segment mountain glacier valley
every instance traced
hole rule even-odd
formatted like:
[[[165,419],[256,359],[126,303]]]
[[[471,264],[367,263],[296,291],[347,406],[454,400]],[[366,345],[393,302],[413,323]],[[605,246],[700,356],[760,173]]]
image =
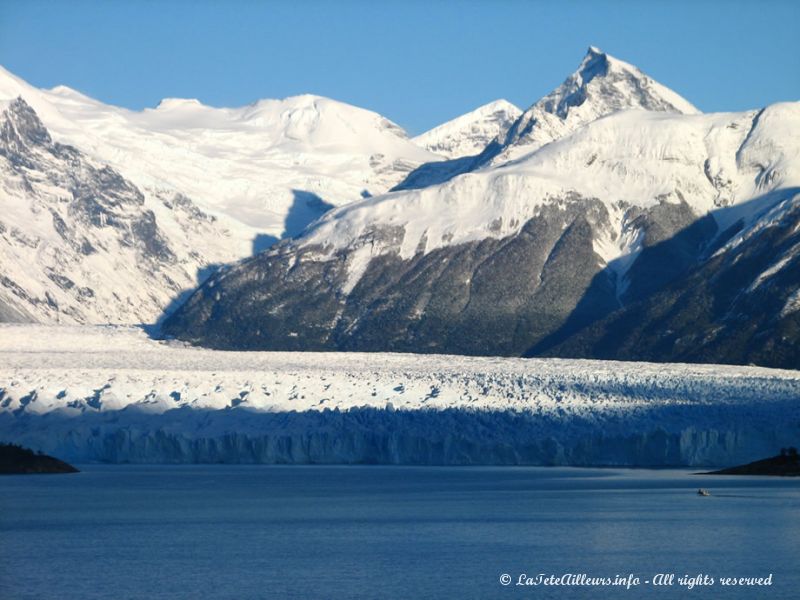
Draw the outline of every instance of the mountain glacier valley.
[[[0,68],[0,437],[77,462],[146,463],[370,463],[440,465],[702,466],[746,462],[798,443],[800,425],[800,102],[787,102],[740,112],[707,114],[636,67],[592,47],[565,82],[524,110],[498,99],[413,138],[383,115],[319,96],[304,95],[232,108],[213,108],[191,99],[170,98],[140,112],[107,105],[65,86],[42,90]]]

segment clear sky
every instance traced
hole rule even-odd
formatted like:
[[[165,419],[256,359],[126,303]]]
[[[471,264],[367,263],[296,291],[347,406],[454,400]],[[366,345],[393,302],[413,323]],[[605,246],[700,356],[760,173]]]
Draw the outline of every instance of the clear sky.
[[[501,96],[525,108],[564,80],[577,66],[590,44],[637,66],[705,111],[743,110],[785,100],[800,100],[800,58],[799,43],[800,0],[654,1],[615,0],[534,2],[518,0],[446,1],[428,0],[380,1],[355,0],[227,1],[84,1],[0,0],[0,64],[40,88],[64,83],[104,102],[138,109],[155,106],[162,97],[190,97],[215,106],[239,106],[263,98],[277,98],[304,93],[320,94],[380,112],[415,134]]]

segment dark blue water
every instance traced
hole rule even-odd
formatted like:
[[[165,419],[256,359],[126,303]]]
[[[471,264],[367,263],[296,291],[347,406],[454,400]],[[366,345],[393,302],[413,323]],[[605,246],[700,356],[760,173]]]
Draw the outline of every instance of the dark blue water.
[[[696,477],[685,472],[526,468],[304,467],[238,466],[88,466],[78,475],[0,477],[0,599],[189,598],[666,598],[800,598],[800,481],[787,479]],[[642,582],[630,590],[619,587],[515,586],[521,572],[531,575],[572,573],[598,577],[635,574]],[[763,577],[772,574],[771,587],[720,587],[718,577]],[[699,574],[715,577],[715,585],[687,590],[676,577]],[[644,582],[660,572],[676,574],[673,586],[654,587]],[[693,493],[701,485],[715,494],[705,499]],[[500,585],[501,574],[510,574],[512,585]]]

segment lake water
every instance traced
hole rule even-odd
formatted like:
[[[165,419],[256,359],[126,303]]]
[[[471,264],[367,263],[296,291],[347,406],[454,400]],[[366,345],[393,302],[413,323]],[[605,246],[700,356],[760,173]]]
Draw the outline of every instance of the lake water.
[[[0,477],[0,599],[106,599],[415,598],[800,598],[800,480],[693,476],[687,471],[658,471],[550,468],[455,468],[300,466],[85,466],[79,475]],[[532,576],[569,573],[591,577],[639,576],[638,587],[516,586],[522,573]],[[772,573],[771,587],[721,587],[719,577],[765,577]],[[678,577],[714,576],[716,584],[687,590]],[[652,586],[658,573],[676,575],[672,585]],[[699,486],[711,488],[712,498],[694,494]],[[510,575],[511,585],[500,584],[502,574]]]

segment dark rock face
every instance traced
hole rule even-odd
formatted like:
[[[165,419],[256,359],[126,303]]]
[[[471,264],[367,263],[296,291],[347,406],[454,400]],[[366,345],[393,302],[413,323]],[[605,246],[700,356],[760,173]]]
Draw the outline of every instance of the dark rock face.
[[[27,314],[26,314],[0,299],[0,323],[29,323],[36,322],[34,318]],[[2,284],[3,280],[0,280],[0,284]]]
[[[9,105],[0,133],[0,154],[8,159],[13,168],[25,178],[31,175],[24,170],[40,171],[53,184],[68,188],[73,196],[67,210],[72,221],[94,228],[108,227],[118,229],[122,245],[138,247],[143,258],[167,263],[175,258],[166,240],[157,227],[153,211],[143,210],[144,197],[140,190],[108,166],[97,168],[86,161],[77,149],[54,142],[35,112],[19,97]],[[71,245],[85,253],[91,253],[91,243],[75,238],[74,233],[57,211],[51,208],[55,230]]]
[[[684,275],[688,270],[696,265],[719,232],[714,218],[709,215],[698,218],[685,201],[678,204],[660,203],[648,209],[629,209],[628,227],[642,232],[644,236],[642,252],[627,273],[628,287],[621,295],[621,301],[626,304],[648,296],[668,283]]]
[[[543,354],[557,356],[588,356],[611,359],[681,362],[706,362],[760,365],[796,369],[800,368],[800,216],[800,196],[788,202],[779,217],[769,219],[751,235],[744,237],[740,243],[726,247],[694,267],[685,275],[644,300],[632,304],[578,333]]]
[[[636,232],[642,237],[642,249],[626,273],[623,282],[616,279],[616,268],[613,263],[597,273],[588,290],[607,289],[610,284],[614,288],[605,294],[615,296],[615,302],[596,307],[596,294],[587,294],[579,300],[574,310],[563,322],[561,326],[524,352],[524,356],[548,356],[552,355],[576,358],[597,358],[593,354],[571,349],[575,354],[563,354],[554,348],[568,340],[587,326],[615,312],[621,308],[641,301],[673,282],[683,277],[707,256],[720,236],[714,217],[708,215],[698,218],[686,202],[676,203],[662,202],[650,208],[627,207],[624,229]]]
[[[49,134],[36,114],[22,98],[17,98],[8,105],[7,114],[13,118],[5,119],[0,127],[0,156],[6,157],[15,168],[34,168],[36,164],[28,157],[27,146],[32,145],[51,145],[52,141]]]
[[[324,248],[285,244],[239,265],[212,279],[165,323],[165,332],[200,344],[223,348],[429,352],[483,355],[520,355],[553,336],[566,330],[574,331],[619,309],[617,277],[594,251],[593,243],[609,225],[608,211],[601,201],[572,195],[546,205],[514,235],[441,248],[406,259],[393,252],[374,257],[354,288],[344,294],[350,256],[361,246],[380,238],[382,245],[399,247],[404,235],[402,228],[373,231],[348,249],[329,255]],[[644,297],[654,285],[662,286],[687,269],[716,229],[712,221],[695,221],[687,204],[663,203],[646,211],[630,209],[630,225],[643,231],[645,247],[627,285],[625,297]],[[690,222],[687,233],[674,235]]]
[[[583,297],[586,318],[597,318],[617,307],[613,280],[595,281],[603,263],[592,247],[599,229],[608,226],[608,212],[599,200],[573,197],[546,206],[513,236],[445,247],[404,259],[394,252],[374,257],[361,278],[349,293],[343,293],[348,274],[348,259],[360,244],[370,243],[376,236],[399,247],[404,233],[401,229],[375,231],[352,248],[327,255],[323,248],[286,243],[213,277],[163,325],[167,333],[212,347],[300,350],[324,349],[518,355],[562,324]]]

